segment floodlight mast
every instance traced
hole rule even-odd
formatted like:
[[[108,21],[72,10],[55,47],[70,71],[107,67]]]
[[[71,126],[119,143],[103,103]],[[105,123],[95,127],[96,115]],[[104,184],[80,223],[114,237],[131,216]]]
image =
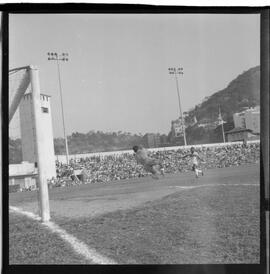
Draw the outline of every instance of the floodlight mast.
[[[181,125],[183,133],[184,140],[184,144],[186,147],[187,143],[186,141],[185,126],[181,105],[180,95],[178,79],[177,75],[183,75],[183,68],[179,68],[171,67],[172,68],[168,68],[169,72],[169,74],[173,74],[175,76],[177,92],[178,97],[179,111],[181,119]]]
[[[51,61],[55,61],[57,62],[58,74],[58,78],[60,94],[61,106],[62,116],[63,130],[65,142],[66,156],[66,161],[68,166],[69,162],[69,155],[68,142],[66,134],[65,122],[64,115],[63,97],[62,92],[61,77],[60,72],[60,68],[59,61],[67,62],[68,60],[68,53],[62,53],[61,55],[57,53],[50,53],[49,51],[48,56],[48,60]]]

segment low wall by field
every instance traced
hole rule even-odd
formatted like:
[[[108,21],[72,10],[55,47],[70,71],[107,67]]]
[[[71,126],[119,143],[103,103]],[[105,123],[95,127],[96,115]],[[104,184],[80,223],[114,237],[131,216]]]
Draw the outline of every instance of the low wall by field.
[[[195,145],[181,146],[163,147],[153,148],[149,148],[148,150],[153,152],[158,151],[179,150],[177,149],[189,149],[193,146],[195,149],[205,147],[205,148],[210,147],[217,147],[228,146],[238,144],[243,144],[243,142],[226,142],[224,143],[201,144]],[[104,157],[111,155],[115,155],[130,154],[134,154],[133,150],[123,150],[121,151],[100,152],[92,153],[77,154],[69,155],[69,159],[73,159],[74,160],[82,158],[86,158],[95,156]],[[57,155],[56,154],[55,159],[62,163],[66,163],[66,155]],[[261,141],[259,140],[254,140],[252,141],[247,141],[247,144],[255,143],[259,143]]]

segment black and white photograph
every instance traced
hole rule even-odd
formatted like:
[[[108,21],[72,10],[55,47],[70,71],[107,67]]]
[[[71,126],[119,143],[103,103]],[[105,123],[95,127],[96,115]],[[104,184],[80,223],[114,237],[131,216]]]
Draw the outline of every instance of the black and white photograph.
[[[149,13],[55,12],[9,13],[8,18],[8,253],[9,265],[254,265],[262,263],[261,229],[261,130],[261,16],[259,12],[240,13],[202,12],[170,13]]]

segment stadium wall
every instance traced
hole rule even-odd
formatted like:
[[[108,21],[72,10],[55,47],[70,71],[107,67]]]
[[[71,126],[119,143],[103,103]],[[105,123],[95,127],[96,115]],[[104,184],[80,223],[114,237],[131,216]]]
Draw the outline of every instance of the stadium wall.
[[[150,148],[146,150],[153,152],[159,151],[163,151],[174,150],[183,149],[188,150],[189,149],[193,146],[195,149],[205,147],[203,148],[212,147],[219,147],[238,144],[243,144],[242,140],[241,142],[230,142],[222,143],[202,144],[197,145],[181,146],[166,147]],[[74,160],[82,158],[86,158],[96,156],[103,157],[111,155],[115,156],[119,156],[123,154],[134,154],[133,150],[124,150],[122,151],[117,151],[103,152],[91,153],[79,154],[69,155],[69,159],[73,159]],[[66,155],[57,155],[56,154],[55,159],[62,163],[66,163]],[[259,143],[261,141],[259,140],[250,140],[252,141],[247,141],[247,144],[255,143]]]

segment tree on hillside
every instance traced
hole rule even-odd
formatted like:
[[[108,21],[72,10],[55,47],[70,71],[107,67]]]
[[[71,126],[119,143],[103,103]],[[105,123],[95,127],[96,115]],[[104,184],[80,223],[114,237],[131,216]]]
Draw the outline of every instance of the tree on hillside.
[[[22,150],[21,139],[13,139],[9,138],[9,164],[18,164],[22,162]]]

